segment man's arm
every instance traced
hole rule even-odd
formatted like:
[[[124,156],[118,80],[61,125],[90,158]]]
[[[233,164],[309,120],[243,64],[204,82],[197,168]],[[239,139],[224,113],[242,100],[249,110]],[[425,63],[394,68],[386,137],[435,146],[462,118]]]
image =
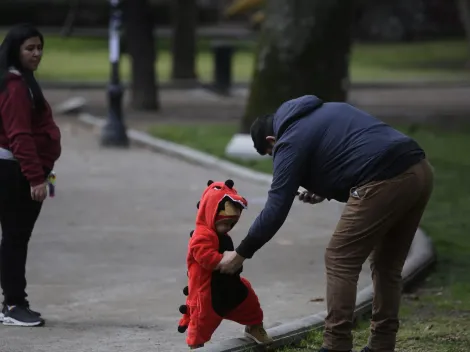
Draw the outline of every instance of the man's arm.
[[[265,206],[252,225],[247,235],[235,251],[244,258],[249,258],[275,235],[285,221],[290,210],[300,184],[301,175],[301,169],[306,166],[303,163],[305,155],[289,143],[279,145],[274,158],[273,179]]]
[[[222,259],[223,255],[218,252],[218,244],[216,239],[211,239],[211,237],[203,234],[199,234],[196,232],[193,236],[192,240],[190,245],[192,254],[197,263],[198,263],[204,268],[211,271],[215,270],[218,265]]]

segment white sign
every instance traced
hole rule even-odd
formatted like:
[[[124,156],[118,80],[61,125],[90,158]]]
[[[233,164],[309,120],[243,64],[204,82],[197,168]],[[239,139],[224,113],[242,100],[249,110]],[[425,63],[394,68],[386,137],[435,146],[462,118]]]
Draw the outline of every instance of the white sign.
[[[120,41],[119,34],[115,31],[111,31],[110,36],[109,48],[110,54],[110,59],[111,63],[115,63],[118,62],[119,58],[120,50]]]

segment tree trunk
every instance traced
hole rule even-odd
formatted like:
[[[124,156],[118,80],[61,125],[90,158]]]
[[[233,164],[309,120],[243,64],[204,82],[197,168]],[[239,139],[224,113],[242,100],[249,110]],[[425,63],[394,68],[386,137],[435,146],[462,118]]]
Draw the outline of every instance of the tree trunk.
[[[466,35],[467,43],[469,46],[469,52],[470,50],[470,0],[457,0],[457,5],[458,11],[460,15],[461,21],[465,31]]]
[[[274,112],[284,101],[307,94],[313,94],[327,101],[346,101],[349,84],[349,59],[352,40],[352,27],[354,20],[355,0],[267,0],[266,13],[259,40],[251,89],[241,127],[241,133],[247,133],[253,120],[259,115]]]
[[[138,110],[158,110],[159,104],[157,95],[156,72],[155,68],[156,56],[156,51],[153,32],[153,22],[149,7],[148,0],[123,0],[123,13],[124,25],[126,33],[126,45],[131,61],[131,71],[132,75],[131,88],[131,107]]]
[[[197,78],[196,71],[196,35],[198,10],[196,0],[172,0],[173,4],[172,8],[173,12],[173,29],[172,52],[172,80],[194,80]]]

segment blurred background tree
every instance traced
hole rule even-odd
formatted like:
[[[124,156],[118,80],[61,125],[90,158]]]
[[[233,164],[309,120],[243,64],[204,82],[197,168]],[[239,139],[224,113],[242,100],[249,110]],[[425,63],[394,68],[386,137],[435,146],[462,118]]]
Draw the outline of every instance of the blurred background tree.
[[[320,2],[295,0],[285,3],[278,0],[122,0],[124,12],[124,24],[122,72],[124,79],[130,82],[130,105],[137,110],[157,110],[159,106],[157,83],[176,82],[211,83],[215,62],[210,43],[217,39],[229,39],[236,49],[232,62],[234,82],[250,86],[251,91],[241,128],[245,132],[253,116],[271,109],[290,96],[312,92],[327,99],[347,100],[348,82],[352,72],[353,80],[387,79],[397,71],[397,77],[417,74],[426,75],[426,70],[457,76],[461,59],[459,39],[469,32],[468,0],[362,0],[338,2],[334,0]],[[45,79],[106,80],[109,75],[106,38],[109,15],[109,1],[81,0],[5,0],[0,3],[0,20],[5,27],[18,22],[31,21],[47,32],[49,53],[42,66],[40,76]],[[69,37],[63,40],[56,39],[59,33]],[[348,64],[352,46],[352,65]],[[417,43],[406,48],[403,43]],[[316,21],[314,25],[308,24],[313,17]],[[326,33],[324,39],[317,33]],[[339,20],[340,26],[331,23]],[[288,16],[283,19],[282,10]]]
[[[467,42],[469,46],[469,54],[470,52],[470,0],[456,0],[461,20],[466,34],[467,40]]]
[[[253,119],[262,114],[273,112],[283,101],[306,94],[314,94],[327,101],[346,101],[349,84],[349,54],[351,49],[355,4],[355,0],[338,0],[334,1],[314,0],[294,0],[287,2],[283,0],[269,0],[265,9],[266,15],[262,27],[255,60],[255,69],[247,105],[241,125],[241,133],[248,132]]]
[[[157,95],[157,78],[155,68],[156,52],[153,28],[153,17],[149,7],[148,0],[135,0],[129,1],[127,0],[123,2],[123,15],[127,50],[131,58],[131,68],[132,76],[131,83],[131,106],[137,110],[157,110],[159,106]]]
[[[172,18],[173,22],[172,41],[172,80],[194,81],[197,79],[196,68],[196,35],[198,15],[198,8],[196,0],[173,0]]]

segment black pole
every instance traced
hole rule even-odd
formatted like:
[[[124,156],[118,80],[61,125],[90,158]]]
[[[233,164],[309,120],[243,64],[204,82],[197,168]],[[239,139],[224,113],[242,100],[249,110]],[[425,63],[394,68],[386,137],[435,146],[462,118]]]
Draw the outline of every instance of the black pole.
[[[111,71],[110,82],[108,86],[108,115],[106,123],[102,130],[101,141],[101,145],[108,146],[127,147],[129,144],[125,126],[123,122],[122,106],[123,88],[120,82],[119,70],[120,50],[120,32],[122,13],[119,0],[110,0],[111,10],[109,28],[109,44]]]
[[[222,95],[229,95],[230,93],[232,82],[232,61],[234,53],[234,47],[231,42],[223,41],[216,41],[212,43],[212,47],[214,64],[214,81],[213,86],[216,92]]]

